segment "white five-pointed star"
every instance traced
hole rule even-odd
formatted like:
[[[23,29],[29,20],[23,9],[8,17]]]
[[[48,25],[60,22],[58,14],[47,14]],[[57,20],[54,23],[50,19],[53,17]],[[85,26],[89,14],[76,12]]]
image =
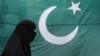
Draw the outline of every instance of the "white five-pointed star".
[[[80,7],[79,9],[80,2],[79,2],[75,4],[72,0],[72,6],[67,9],[72,10],[73,10],[73,14],[75,15],[76,11],[81,11]]]

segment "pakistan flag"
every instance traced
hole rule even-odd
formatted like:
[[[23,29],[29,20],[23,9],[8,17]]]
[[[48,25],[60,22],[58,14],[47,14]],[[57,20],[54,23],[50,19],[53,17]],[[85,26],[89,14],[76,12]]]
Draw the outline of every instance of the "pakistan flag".
[[[15,28],[18,23],[22,20],[27,19],[35,22],[37,27],[36,31],[37,33],[35,40],[31,43],[31,46],[32,56],[100,56],[100,0],[0,0],[0,52],[1,54],[11,34]]]

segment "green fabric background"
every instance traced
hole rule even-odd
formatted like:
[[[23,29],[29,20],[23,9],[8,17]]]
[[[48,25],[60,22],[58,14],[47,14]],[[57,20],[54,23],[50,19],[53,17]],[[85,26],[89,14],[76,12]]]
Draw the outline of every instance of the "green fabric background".
[[[34,21],[36,23],[37,27],[37,35],[35,39],[31,44],[32,56],[100,56],[100,0],[0,0],[0,53],[2,53],[3,49],[6,44],[8,39],[18,23],[22,20],[24,19],[28,19]],[[38,21],[40,18],[40,16],[44,10],[52,6],[57,6],[57,8],[48,16],[47,23],[47,27],[50,32],[55,35],[60,36],[64,36],[69,33],[74,29],[76,25],[79,25],[79,28],[77,36],[70,42],[66,44],[62,45],[58,45],[52,44],[48,42],[42,37],[38,28]],[[76,2],[74,3],[80,2],[80,6],[78,6],[82,9],[81,11],[77,11],[75,15],[72,14],[74,13],[70,10],[67,9],[71,6],[71,1]]]

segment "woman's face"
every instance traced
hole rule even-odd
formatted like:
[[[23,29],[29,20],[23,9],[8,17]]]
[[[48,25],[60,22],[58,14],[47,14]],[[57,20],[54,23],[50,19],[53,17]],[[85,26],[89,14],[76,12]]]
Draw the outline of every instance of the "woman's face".
[[[29,42],[33,41],[36,35],[36,24],[35,26],[34,22],[25,20],[26,21],[22,21],[19,25],[19,29],[21,32],[21,33],[24,37],[24,39],[31,41]]]
[[[36,29],[32,30],[35,32],[36,32]]]

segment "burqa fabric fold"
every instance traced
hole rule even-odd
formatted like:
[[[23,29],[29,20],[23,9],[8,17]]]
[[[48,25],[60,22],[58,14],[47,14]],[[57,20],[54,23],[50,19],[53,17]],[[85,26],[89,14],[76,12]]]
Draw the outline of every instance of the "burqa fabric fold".
[[[2,52],[1,56],[31,56],[31,53],[30,44],[34,39],[36,35],[36,32],[33,31],[37,28],[36,27],[35,23],[29,20],[24,20],[20,22],[16,27],[14,31],[8,41],[5,47],[3,52]]]

